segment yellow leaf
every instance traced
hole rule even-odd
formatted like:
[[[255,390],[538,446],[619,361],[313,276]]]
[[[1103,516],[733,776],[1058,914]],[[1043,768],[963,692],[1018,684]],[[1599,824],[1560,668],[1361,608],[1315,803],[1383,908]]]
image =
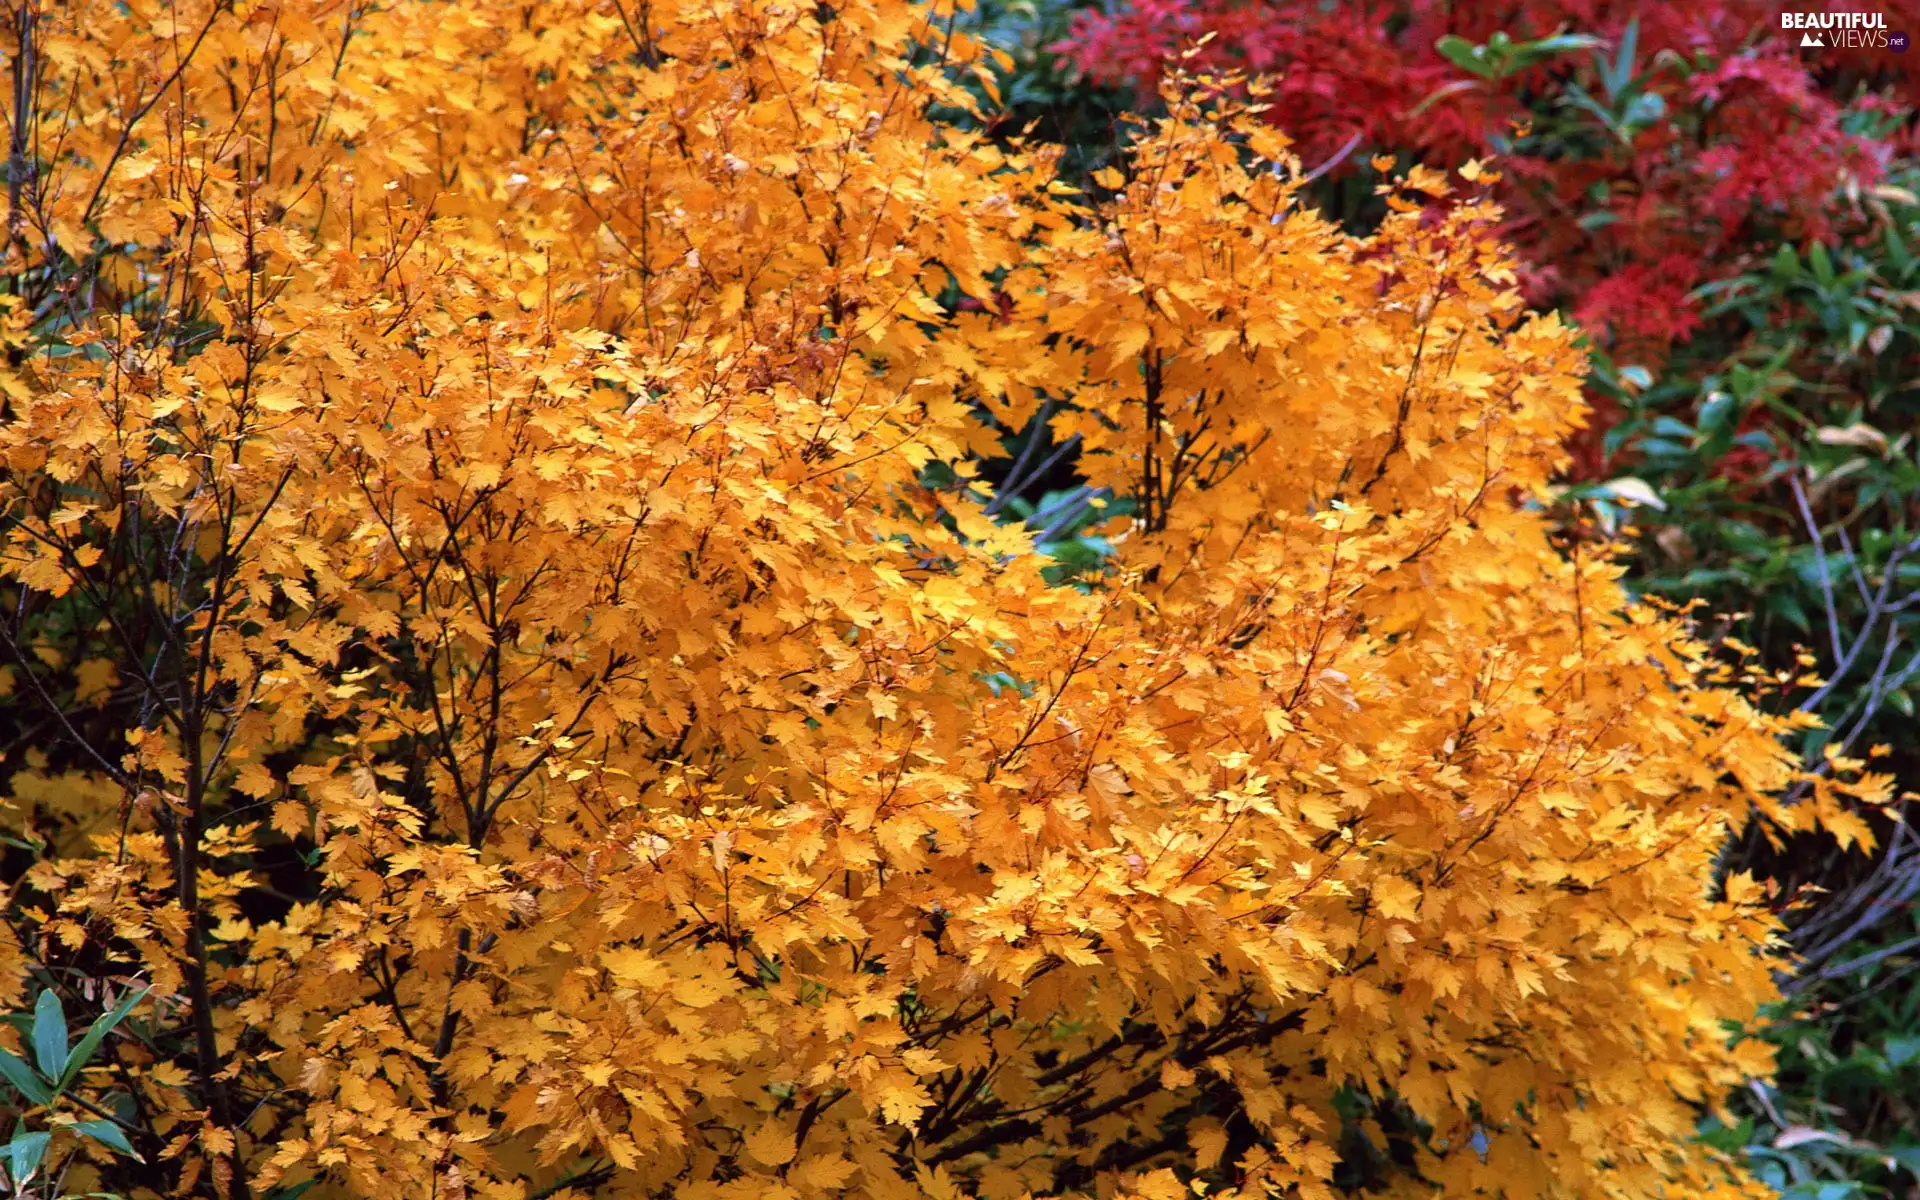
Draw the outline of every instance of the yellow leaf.
[[[793,1133],[783,1125],[773,1122],[762,1125],[744,1140],[744,1144],[751,1157],[768,1166],[781,1166],[791,1161],[797,1153]]]
[[[837,1155],[812,1155],[802,1160],[789,1174],[789,1179],[806,1187],[824,1190],[831,1190],[843,1187],[855,1170],[855,1164],[846,1158]]]
[[[1188,1140],[1194,1156],[1194,1165],[1201,1170],[1209,1169],[1219,1163],[1227,1147],[1227,1137],[1223,1128],[1213,1121],[1203,1121],[1190,1124],[1187,1132]]]
[[[1374,909],[1382,916],[1390,919],[1417,920],[1421,897],[1420,890],[1416,884],[1400,876],[1386,875],[1375,880],[1370,887]]]

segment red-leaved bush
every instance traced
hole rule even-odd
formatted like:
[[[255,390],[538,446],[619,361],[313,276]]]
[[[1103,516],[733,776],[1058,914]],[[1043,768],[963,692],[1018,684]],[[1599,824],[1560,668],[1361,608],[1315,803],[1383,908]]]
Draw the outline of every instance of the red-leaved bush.
[[[1799,48],[1799,34],[1781,29],[1780,7],[1723,0],[1681,3],[1616,0],[1413,0],[1330,5],[1294,0],[1135,0],[1117,11],[1079,13],[1067,39],[1052,48],[1089,80],[1154,92],[1169,61],[1191,48],[1191,65],[1276,76],[1267,118],[1293,136],[1304,165],[1336,172],[1358,168],[1372,151],[1405,152],[1435,167],[1497,156],[1508,236],[1526,256],[1522,283],[1533,304],[1567,309],[1612,349],[1654,361],[1694,333],[1702,317],[1697,285],[1736,272],[1764,246],[1831,234],[1839,206],[1876,181],[1898,146],[1847,127],[1848,111],[1886,103],[1874,93],[1911,82],[1916,63],[1885,48]],[[1504,74],[1478,75],[1449,60],[1435,45],[1449,35],[1479,45],[1503,33],[1518,43],[1564,32],[1595,35],[1606,43],[1599,51],[1558,54]],[[1920,0],[1894,0],[1879,7],[1890,30],[1920,31]]]

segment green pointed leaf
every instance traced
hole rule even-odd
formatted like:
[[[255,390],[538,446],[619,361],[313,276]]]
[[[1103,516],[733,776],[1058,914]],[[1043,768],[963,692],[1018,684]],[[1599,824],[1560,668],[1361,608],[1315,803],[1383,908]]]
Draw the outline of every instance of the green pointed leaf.
[[[67,1065],[58,1081],[58,1086],[63,1090],[84,1069],[109,1032],[126,1018],[133,1008],[151,989],[143,987],[127,994],[115,1008],[97,1018],[69,1054]]]
[[[1823,287],[1830,286],[1835,278],[1832,261],[1824,245],[1816,241],[1811,248],[1809,254],[1809,262],[1816,281]]]
[[[48,1131],[32,1132],[18,1132],[2,1150],[7,1161],[9,1175],[16,1189],[21,1189],[39,1169],[52,1135]]]
[[[67,1066],[69,1041],[65,1015],[58,996],[50,989],[43,989],[36,1002],[32,1033],[33,1048],[40,1071],[49,1080],[59,1079]]]
[[[1558,34],[1521,44],[1521,50],[1526,53],[1539,56],[1557,55],[1587,49],[1592,49],[1603,45],[1602,39],[1589,34]]]
[[[1895,1161],[1902,1168],[1910,1174],[1920,1177],[1920,1144],[1906,1143],[1894,1143],[1883,1146],[1882,1150],[1886,1157]]]
[[[79,1133],[102,1143],[138,1161],[143,1161],[118,1125],[113,1122],[104,1120],[94,1120],[77,1123],[72,1127]]]
[[[0,1051],[0,1074],[32,1104],[46,1105],[52,1102],[53,1094],[48,1085],[35,1074],[25,1061],[5,1051]]]
[[[1701,430],[1716,430],[1726,426],[1731,426],[1739,412],[1738,407],[1731,396],[1723,391],[1716,390],[1709,393],[1698,412],[1698,422]]]
[[[1435,49],[1456,66],[1473,74],[1485,78],[1493,76],[1496,70],[1486,47],[1476,45],[1457,35],[1448,34],[1437,41]]]
[[[1603,58],[1596,54],[1596,60],[1602,68],[1601,77],[1610,101],[1616,99],[1632,80],[1637,53],[1638,15],[1628,23],[1623,33],[1617,57],[1613,64],[1607,64]]]

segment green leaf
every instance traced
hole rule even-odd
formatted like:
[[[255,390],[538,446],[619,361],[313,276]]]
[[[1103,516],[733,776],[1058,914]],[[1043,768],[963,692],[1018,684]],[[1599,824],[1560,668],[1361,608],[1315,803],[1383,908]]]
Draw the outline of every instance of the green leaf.
[[[1920,1177],[1920,1144],[1902,1143],[1895,1143],[1882,1146],[1882,1151],[1886,1157],[1892,1159],[1910,1174]]]
[[[52,1137],[49,1131],[17,1132],[4,1149],[9,1175],[16,1189],[21,1189],[39,1168]]]
[[[1920,1036],[1903,1036],[1889,1037],[1885,1043],[1884,1055],[1890,1065],[1897,1068],[1920,1060]]]
[[[1676,441],[1670,438],[1650,437],[1641,440],[1636,447],[1641,453],[1651,458],[1683,458],[1688,456],[1690,449],[1689,443]],[[1689,429],[1689,441],[1691,433]]]
[[[1698,412],[1699,427],[1703,430],[1716,429],[1731,424],[1738,411],[1733,399],[1727,392],[1715,390],[1710,392]]]
[[[97,1018],[69,1054],[67,1064],[58,1081],[59,1089],[66,1088],[88,1063],[109,1032],[126,1018],[133,1008],[149,991],[149,987],[142,987],[124,997],[115,1008]]]
[[[1559,55],[1598,48],[1604,45],[1603,39],[1587,34],[1557,34],[1529,42],[1521,43],[1514,47],[1514,57],[1517,61],[1516,65],[1528,65]]]
[[[138,1161],[143,1161],[118,1125],[103,1119],[76,1123],[73,1127],[76,1132],[102,1143]]]
[[[1904,271],[1913,261],[1912,255],[1906,244],[1906,240],[1900,233],[1896,227],[1890,224],[1886,229],[1885,242],[1888,256],[1899,270]]]
[[[1496,74],[1496,68],[1486,47],[1474,44],[1457,35],[1449,34],[1439,39],[1435,46],[1436,51],[1459,68],[1483,78],[1491,78]]]
[[[1625,136],[1615,114],[1575,85],[1569,84],[1566,89],[1566,94],[1560,99],[1560,103],[1586,112],[1593,116],[1610,132],[1617,136]],[[1590,194],[1590,199],[1599,204],[1604,204],[1608,198],[1604,184],[1598,184]]]
[[[1809,260],[1814,279],[1823,287],[1829,286],[1834,282],[1835,276],[1832,261],[1824,245],[1816,241],[1809,252]]]
[[[66,1020],[60,1000],[52,989],[43,989],[37,999],[32,1030],[32,1039],[35,1056],[41,1073],[50,1080],[61,1078],[67,1064],[69,1043]]]
[[[1623,33],[1618,54],[1613,64],[1608,65],[1601,56],[1595,55],[1596,61],[1602,65],[1602,81],[1610,101],[1615,100],[1631,81],[1637,53],[1638,19],[1637,14],[1629,22]]]
[[[0,1074],[31,1103],[38,1105],[51,1104],[53,1093],[45,1082],[38,1078],[26,1062],[6,1051],[0,1051]]]
[[[1637,14],[1629,22],[1623,32],[1617,61],[1624,70],[1630,70],[1634,64],[1637,52],[1637,41],[1639,29],[1639,22]]]
[[[1633,129],[1644,128],[1660,120],[1667,112],[1665,100],[1658,94],[1649,92],[1636,97],[1628,104],[1622,124]]]

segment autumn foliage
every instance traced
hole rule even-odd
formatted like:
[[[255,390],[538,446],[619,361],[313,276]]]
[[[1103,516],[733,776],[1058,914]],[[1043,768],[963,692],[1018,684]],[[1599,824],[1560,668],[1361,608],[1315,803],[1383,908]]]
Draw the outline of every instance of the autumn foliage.
[[[318,1179],[318,1197],[1322,1195],[1376,1161],[1410,1194],[1675,1196],[1739,1182],[1685,1139],[1699,1106],[1769,1063],[1728,1031],[1773,994],[1775,921],[1751,879],[1714,879],[1714,854],[1757,804],[1778,824],[1865,836],[1825,774],[1792,806],[1779,734],[1678,617],[1627,604],[1605,552],[1557,543],[1538,503],[1577,411],[1582,362],[1560,322],[1526,315],[1480,179],[1407,174],[1376,234],[1349,236],[1297,202],[1299,163],[1274,127],[1192,80],[1090,197],[1054,182],[1051,153],[935,122],[981,57],[937,7],[761,4],[86,0],[17,10],[5,409],[0,410],[4,686],[11,852],[0,999],[55,986],[79,1012],[139,981],[154,989],[51,1127],[96,1108],[117,1113],[141,1162],[91,1147],[67,1184],[238,1198]],[[1132,498],[1115,571],[1082,587],[1049,585],[1029,532],[988,518],[975,464],[1043,407],[1090,480]]]
[[[1197,41],[1197,62],[1219,69],[1230,65],[1278,76],[1268,118],[1299,135],[1307,165],[1352,172],[1370,151],[1405,151],[1433,165],[1498,155],[1507,177],[1498,190],[1510,216],[1502,232],[1521,252],[1526,295],[1536,305],[1566,307],[1602,340],[1653,360],[1700,329],[1710,300],[1696,286],[1737,272],[1781,243],[1829,236],[1864,189],[1879,180],[1900,140],[1868,136],[1850,118],[1858,111],[1894,109],[1883,97],[1856,94],[1870,81],[1914,83],[1913,68],[1887,47],[1800,49],[1799,37],[1779,28],[1781,5],[1661,0],[1375,1],[1330,6],[1270,0],[1135,0],[1111,11],[1083,10],[1057,50],[1089,78],[1155,90],[1171,61]],[[1564,53],[1475,76],[1442,53],[1447,39],[1468,45],[1572,33],[1599,43],[1597,71],[1585,51]],[[1534,125],[1543,97],[1589,127],[1572,145]],[[1893,0],[1881,18],[1896,32],[1920,21],[1920,5]]]

